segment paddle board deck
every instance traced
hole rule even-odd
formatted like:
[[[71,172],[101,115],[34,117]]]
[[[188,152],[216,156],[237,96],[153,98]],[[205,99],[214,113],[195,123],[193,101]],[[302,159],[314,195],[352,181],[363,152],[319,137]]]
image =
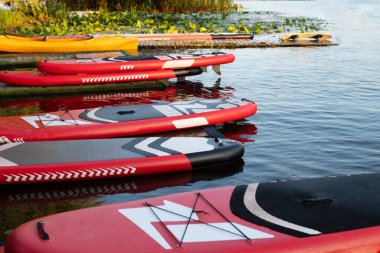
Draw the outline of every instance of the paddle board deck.
[[[0,146],[0,184],[35,183],[57,181],[64,181],[120,177],[184,171],[202,168],[217,164],[221,164],[241,158],[243,154],[243,146],[235,141],[216,138],[194,137],[141,137],[137,138],[103,139],[37,142],[23,143],[10,143]]]
[[[15,229],[6,242],[6,253],[37,253],[121,252],[198,252],[219,252],[223,253],[240,252],[287,252],[330,253],[345,252],[379,252],[380,209],[378,189],[380,174],[361,174],[363,175],[332,177],[301,180],[260,183],[177,194],[73,211],[40,218],[29,222]],[[346,191],[353,188],[356,191]]]
[[[32,141],[80,139],[109,138],[164,132],[216,124],[243,119],[256,113],[257,107],[255,103],[244,100],[234,99],[205,99],[196,98],[186,101],[177,101],[172,103],[164,101],[149,104],[121,106],[113,106],[90,109],[86,109],[63,111],[41,114],[20,116],[0,117],[0,143]]]
[[[131,72],[164,69],[178,69],[200,67],[205,67],[215,65],[225,64],[233,62],[235,58],[234,54],[214,53],[208,54],[168,54],[158,55],[136,56],[122,56],[82,59],[64,60],[39,62],[37,65],[38,70],[44,72],[58,74],[83,74],[106,73]]]
[[[122,73],[85,74],[71,75],[42,74],[30,71],[12,71],[0,73],[0,81],[9,85],[24,86],[51,87],[55,86],[84,85],[106,84],[115,83],[126,83],[131,82],[155,80],[175,78],[182,78],[187,76],[198,75],[204,72],[199,68],[191,68],[189,69],[175,69],[177,70],[170,69],[152,70]]]
[[[321,41],[331,39],[332,37],[332,36],[327,34],[309,33],[301,33],[297,34],[290,34],[279,37],[284,41],[289,40],[297,40],[308,39],[317,40]]]

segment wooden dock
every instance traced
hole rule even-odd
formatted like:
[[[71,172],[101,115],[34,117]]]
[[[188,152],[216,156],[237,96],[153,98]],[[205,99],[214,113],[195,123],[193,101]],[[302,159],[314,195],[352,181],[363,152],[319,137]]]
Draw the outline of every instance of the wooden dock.
[[[221,49],[225,48],[229,49],[238,48],[263,48],[286,47],[317,47],[334,46],[338,45],[337,43],[332,41],[326,40],[321,41],[317,40],[304,40],[284,41],[280,40],[278,36],[262,36],[252,39],[228,39],[206,40],[186,40],[182,41],[158,40],[149,40],[139,41],[138,45],[139,49],[179,49],[202,48],[214,48]]]

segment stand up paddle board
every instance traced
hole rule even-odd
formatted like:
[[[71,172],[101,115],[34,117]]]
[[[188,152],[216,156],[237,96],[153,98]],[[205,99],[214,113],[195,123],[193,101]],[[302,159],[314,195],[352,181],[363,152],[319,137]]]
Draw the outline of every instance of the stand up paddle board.
[[[29,222],[15,229],[6,242],[6,253],[93,252],[139,252],[143,253],[158,252],[195,252],[199,253],[216,252],[226,253],[237,252],[293,253],[298,252],[318,253],[357,252],[379,252],[380,248],[380,198],[378,192],[380,181],[380,174],[363,174],[361,175],[333,177],[301,180],[260,183],[177,194],[73,211],[40,218]]]
[[[24,40],[13,36],[0,35],[0,52],[21,53],[57,53],[80,52],[96,51],[119,50],[136,50],[138,46],[138,42],[137,38],[129,38],[118,36],[107,36],[96,38],[91,38],[76,40],[69,39],[59,40],[47,40],[47,41],[28,39]]]
[[[223,164],[217,164],[208,168],[191,170],[175,173],[169,173],[143,176],[131,177],[112,178],[99,180],[89,180],[73,182],[55,182],[39,184],[33,184],[33,188],[28,184],[6,185],[0,185],[0,206],[6,206],[26,204],[39,204],[44,203],[59,202],[67,200],[86,199],[102,196],[108,196],[127,193],[134,194],[152,191],[160,188],[164,188],[184,186],[200,181],[210,181],[231,176],[242,171],[244,164],[243,159],[239,159]],[[26,216],[21,211],[17,216]],[[68,211],[67,208],[61,211]]]
[[[59,141],[21,143],[10,143],[0,146],[0,184],[37,183],[42,182],[79,180],[103,178],[132,176],[183,171],[202,168],[216,164],[220,164],[241,158],[243,154],[243,146],[235,141],[216,138],[194,137],[174,137],[170,138],[160,137],[141,137],[137,138],[103,139]]]
[[[288,40],[293,40],[308,39],[317,40],[321,41],[331,39],[332,37],[331,35],[325,34],[307,33],[301,33],[297,34],[290,34],[282,36],[281,35],[281,40],[285,41]]]
[[[191,68],[189,69],[169,69],[153,70],[122,73],[114,73],[92,74],[70,75],[39,74],[39,73],[29,71],[12,71],[0,73],[0,82],[2,82],[10,85],[23,86],[33,86],[46,87],[57,86],[80,85],[108,84],[111,83],[124,83],[140,81],[158,80],[162,79],[179,78],[195,75],[200,75],[203,71],[199,68]]]
[[[220,40],[232,39],[236,40],[237,39],[253,39],[254,35],[253,34],[237,33],[208,33],[204,34],[200,33],[187,33],[183,34],[138,34],[134,35],[130,34],[122,34],[122,36],[129,37],[135,37],[137,38],[139,42],[144,41],[150,41],[154,40],[165,41],[196,40],[215,40],[222,39]],[[101,35],[94,35],[95,37],[98,36],[103,36]]]
[[[38,70],[44,72],[58,74],[83,74],[106,73],[131,72],[164,69],[178,69],[199,67],[216,66],[229,63],[234,61],[236,57],[232,54],[216,53],[212,53],[210,54],[176,54],[141,56],[122,56],[99,58],[94,58],[74,60],[47,61],[38,63],[37,66]]]
[[[171,103],[163,101],[151,104],[103,107],[99,108],[62,111],[33,115],[4,117],[0,117],[0,143],[32,141],[82,139],[107,138],[118,137],[163,132],[216,124],[243,119],[256,113],[257,107],[255,103],[244,100],[230,99],[198,99],[200,98],[187,101],[178,101]]]

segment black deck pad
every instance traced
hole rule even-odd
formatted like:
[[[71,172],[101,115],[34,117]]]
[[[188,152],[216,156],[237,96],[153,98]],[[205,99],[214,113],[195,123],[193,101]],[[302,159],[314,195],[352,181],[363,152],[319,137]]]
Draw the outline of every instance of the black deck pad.
[[[147,119],[162,118],[172,116],[178,116],[196,113],[202,111],[209,111],[228,108],[232,107],[236,107],[244,103],[240,100],[209,99],[203,99],[195,98],[189,101],[177,101],[172,103],[164,101],[158,101],[152,104],[117,106],[103,107],[85,111],[81,113],[79,117],[86,120],[103,123],[112,122],[123,122]]]
[[[299,237],[306,237],[320,234],[324,234],[340,232],[376,226],[380,226],[380,196],[379,192],[380,180],[380,174],[362,174],[360,175],[344,176],[299,180],[273,182],[239,186],[235,188],[230,201],[230,206],[233,213],[239,217],[251,222],[280,232]]]
[[[188,158],[193,167],[207,166],[211,164],[219,164],[223,162],[239,159],[243,154],[243,148],[242,144],[228,140],[200,137],[141,137],[139,138],[99,139],[83,140],[53,141],[40,142],[10,143],[4,145],[0,151],[0,168],[10,166],[17,166],[43,164],[106,161],[111,160],[154,157],[159,156],[165,156],[181,154],[185,154]]]

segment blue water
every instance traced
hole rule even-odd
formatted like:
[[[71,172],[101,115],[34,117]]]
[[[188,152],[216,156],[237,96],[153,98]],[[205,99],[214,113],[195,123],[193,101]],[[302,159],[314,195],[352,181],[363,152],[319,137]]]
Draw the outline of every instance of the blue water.
[[[227,176],[216,173],[205,180],[199,180],[177,186],[162,185],[157,189],[137,193],[109,194],[97,195],[96,202],[101,205],[154,196],[208,188],[287,178],[307,178],[334,175],[380,172],[380,59],[379,36],[380,6],[378,1],[328,0],[299,2],[275,1],[245,1],[241,3],[249,9],[278,11],[286,15],[300,15],[323,18],[329,23],[326,29],[340,46],[326,47],[300,48],[237,49],[228,51],[236,54],[236,62],[222,67],[222,78],[219,92],[229,93],[236,97],[249,99],[256,102],[259,107],[258,113],[248,119],[248,124],[255,125],[258,134],[245,136],[252,142],[245,142],[244,166],[242,171]],[[210,71],[202,75],[188,79],[202,83],[204,87],[212,87],[218,77]],[[8,207],[9,211],[25,220],[34,216],[29,209],[22,211]],[[77,206],[85,206],[94,199],[90,198],[81,202],[76,202]],[[60,207],[52,210],[63,211],[70,208]],[[135,187],[140,188],[141,184],[135,183]],[[185,91],[181,96],[187,96]],[[45,206],[55,205],[50,203]]]

